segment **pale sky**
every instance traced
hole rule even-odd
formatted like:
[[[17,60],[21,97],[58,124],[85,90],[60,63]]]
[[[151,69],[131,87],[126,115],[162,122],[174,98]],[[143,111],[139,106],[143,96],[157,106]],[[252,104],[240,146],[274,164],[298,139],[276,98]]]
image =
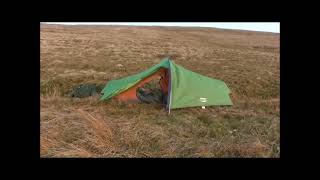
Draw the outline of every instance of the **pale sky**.
[[[184,23],[176,22],[105,22],[107,23],[99,22],[82,22],[84,23],[76,22],[46,22],[49,24],[56,24],[77,25],[125,25],[146,26],[172,26],[193,27],[212,27],[226,29],[250,30],[255,31],[272,32],[276,33],[280,33],[280,22],[246,22],[242,23],[242,22],[231,23],[229,22],[225,23],[203,22],[182,22]]]

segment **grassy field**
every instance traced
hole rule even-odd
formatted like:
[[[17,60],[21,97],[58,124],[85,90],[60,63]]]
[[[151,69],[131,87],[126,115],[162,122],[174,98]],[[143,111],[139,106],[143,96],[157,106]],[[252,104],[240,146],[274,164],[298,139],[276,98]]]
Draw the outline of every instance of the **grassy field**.
[[[40,38],[41,53],[40,58],[41,67],[40,92],[41,109],[40,134],[40,157],[280,157],[280,109],[279,105],[280,89],[280,34],[205,28],[152,27],[100,26],[79,26],[41,25]],[[105,84],[110,80],[138,73],[156,64],[165,56],[170,56],[177,63],[188,69],[200,74],[225,81],[232,92],[231,97],[234,105],[230,107],[209,106],[204,110],[199,107],[172,110],[170,115],[159,105],[136,104],[132,105],[115,101],[98,102],[98,97],[81,98],[72,98],[65,96],[73,87],[82,83],[92,83]]]

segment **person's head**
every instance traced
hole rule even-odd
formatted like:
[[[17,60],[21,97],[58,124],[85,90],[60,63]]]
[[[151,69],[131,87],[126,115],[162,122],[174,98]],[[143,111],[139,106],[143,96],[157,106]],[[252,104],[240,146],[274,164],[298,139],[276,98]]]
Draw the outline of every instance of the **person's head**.
[[[150,91],[150,89],[142,87],[139,88],[139,89],[146,93],[149,93]]]

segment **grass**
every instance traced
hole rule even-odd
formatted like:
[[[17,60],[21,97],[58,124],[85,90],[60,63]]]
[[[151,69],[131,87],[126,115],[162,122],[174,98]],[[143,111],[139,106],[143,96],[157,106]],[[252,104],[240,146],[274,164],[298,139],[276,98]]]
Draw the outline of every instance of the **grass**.
[[[41,41],[40,98],[41,106],[40,153],[41,157],[280,157],[280,121],[279,92],[280,75],[279,64],[279,35],[270,33],[233,31],[227,31],[208,28],[201,28],[115,27],[92,28],[62,27],[43,25],[40,30]],[[109,80],[116,79],[142,71],[157,63],[169,54],[174,61],[191,70],[210,77],[224,80],[232,91],[231,97],[234,104],[232,107],[214,106],[204,109],[200,107],[179,109],[172,110],[170,116],[161,105],[133,104],[121,103],[113,99],[103,102],[98,102],[98,97],[81,98],[70,98],[65,96],[74,86],[84,83],[106,84]]]

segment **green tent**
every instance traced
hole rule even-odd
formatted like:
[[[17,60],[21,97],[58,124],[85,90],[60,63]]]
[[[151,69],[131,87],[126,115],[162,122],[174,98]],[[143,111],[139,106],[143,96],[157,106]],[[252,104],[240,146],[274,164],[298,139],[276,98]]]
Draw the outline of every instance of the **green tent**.
[[[166,80],[168,81],[167,94],[168,94],[166,107],[170,110],[171,109],[189,107],[219,105],[233,105],[229,95],[231,92],[227,86],[223,81],[217,79],[213,79],[196,73],[186,69],[181,66],[176,64],[168,58],[165,58],[158,64],[143,72],[131,76],[116,80],[109,81],[101,92],[103,95],[100,100],[106,100],[118,96],[122,100],[129,100],[135,98],[135,91],[137,87],[141,86],[150,79],[154,74],[162,75],[167,72]],[[164,73],[159,73],[160,69],[165,70]]]

